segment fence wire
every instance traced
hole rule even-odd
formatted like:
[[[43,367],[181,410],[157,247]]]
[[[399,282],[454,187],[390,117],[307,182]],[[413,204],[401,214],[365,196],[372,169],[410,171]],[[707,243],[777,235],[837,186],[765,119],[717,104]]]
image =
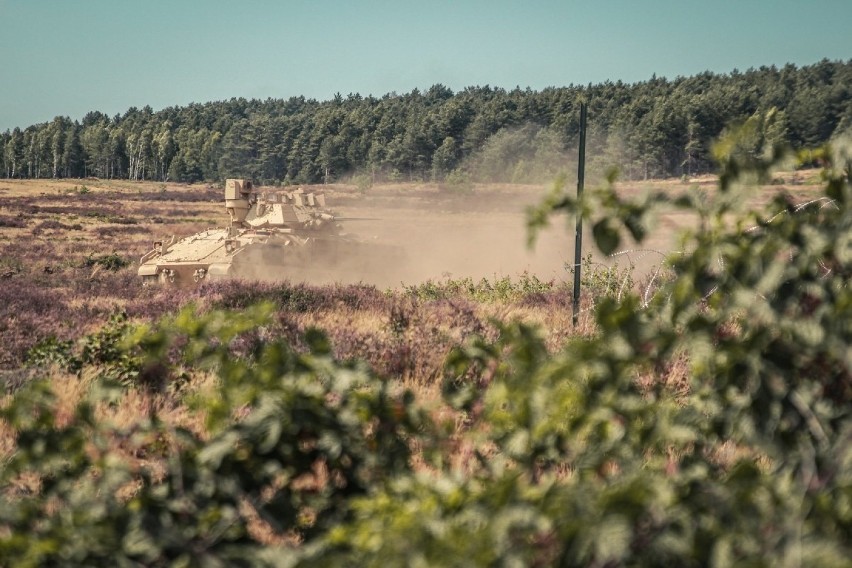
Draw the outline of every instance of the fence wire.
[[[619,302],[630,286],[635,268],[650,256],[655,255],[660,258],[654,265],[647,283],[643,287],[640,306],[644,309],[649,305],[656,287],[664,272],[669,266],[669,260],[673,257],[686,254],[685,251],[679,250],[664,251],[647,248],[627,249],[610,254],[606,258],[610,260],[627,259],[628,265],[621,278],[615,298]],[[836,200],[826,197],[821,197],[797,205],[792,209],[792,213],[798,213],[811,206],[817,206],[821,209],[828,207],[840,208]],[[614,277],[618,273],[617,264],[613,266],[601,261],[591,262],[591,266],[607,271],[608,277]],[[755,225],[744,230],[743,233],[751,233],[759,230],[781,217],[790,213],[790,211],[781,211],[769,219],[762,225]],[[823,277],[828,277],[833,270],[820,261],[820,266],[824,272]],[[701,300],[706,301],[718,290],[718,286],[714,286]],[[596,303],[592,297],[591,305],[578,313],[582,314],[593,311]],[[721,270],[725,270],[724,260],[721,256],[716,260]],[[578,265],[572,265],[574,270],[578,269]]]

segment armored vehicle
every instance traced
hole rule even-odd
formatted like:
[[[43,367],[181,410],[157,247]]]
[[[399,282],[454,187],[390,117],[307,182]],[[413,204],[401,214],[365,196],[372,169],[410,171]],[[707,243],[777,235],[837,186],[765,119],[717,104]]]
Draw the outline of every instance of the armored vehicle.
[[[145,285],[154,282],[186,286],[209,280],[231,278],[318,281],[356,281],[368,277],[370,266],[379,260],[394,262],[400,253],[391,247],[386,251],[376,254],[375,245],[360,242],[343,233],[339,220],[326,206],[324,195],[301,190],[257,192],[250,181],[242,179],[227,179],[225,186],[225,206],[231,222],[226,228],[211,229],[177,240],[155,242],[152,249],[141,258],[138,273]]]

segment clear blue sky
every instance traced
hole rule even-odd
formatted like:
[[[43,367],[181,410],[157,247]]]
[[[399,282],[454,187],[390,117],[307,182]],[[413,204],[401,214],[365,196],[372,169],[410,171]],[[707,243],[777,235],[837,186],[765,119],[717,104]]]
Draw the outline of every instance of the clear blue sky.
[[[688,76],[707,70],[722,73],[773,64],[809,65],[822,59],[845,60],[852,58],[852,0],[453,0],[278,0],[0,0],[0,130],[48,121],[58,114],[79,120],[91,109],[113,114],[149,104],[153,109],[239,97],[266,99],[299,95],[326,101],[338,92],[380,96],[393,91],[403,93],[441,83],[456,91],[472,85],[532,88],[621,80],[630,83],[656,76]]]

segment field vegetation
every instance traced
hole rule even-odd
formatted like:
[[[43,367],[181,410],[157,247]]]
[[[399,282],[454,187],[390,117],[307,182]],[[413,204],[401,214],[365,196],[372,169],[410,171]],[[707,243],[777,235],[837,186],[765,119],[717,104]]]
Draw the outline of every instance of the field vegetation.
[[[652,238],[651,219],[662,206],[695,220],[682,234],[663,277],[650,278],[587,260],[581,326],[571,327],[570,286],[531,274],[484,279],[444,277],[385,289],[366,284],[214,282],[193,289],[142,288],[135,277],[135,263],[156,235],[191,232],[221,224],[220,191],[215,187],[94,180],[0,181],[0,333],[0,367],[7,394],[0,404],[0,565],[578,565],[848,565],[852,535],[852,328],[852,234],[850,166],[852,158],[843,146],[793,156],[780,151],[741,155],[734,141],[716,146],[721,171],[712,188],[666,182],[637,191],[607,182],[576,203],[561,180],[528,219],[536,230],[557,211],[584,215],[601,255]],[[340,187],[340,194],[364,197],[357,187]],[[820,172],[789,169],[819,162]]]

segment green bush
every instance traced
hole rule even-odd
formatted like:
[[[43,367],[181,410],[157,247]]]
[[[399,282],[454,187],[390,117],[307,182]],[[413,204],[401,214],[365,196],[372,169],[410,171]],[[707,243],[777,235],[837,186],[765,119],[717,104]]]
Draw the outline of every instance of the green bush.
[[[580,275],[581,275],[580,285],[581,293],[596,300],[611,297],[619,299],[624,295],[633,291],[635,282],[633,277],[634,265],[622,267],[616,262],[609,265],[593,261],[593,255],[590,253],[582,258]],[[567,270],[573,277],[575,272],[573,263],[565,265]]]
[[[130,261],[116,253],[109,254],[99,255],[90,254],[83,263],[85,267],[93,267],[98,266],[110,271],[117,271],[130,265]]]
[[[468,194],[473,193],[474,185],[470,175],[467,171],[461,168],[457,168],[448,173],[445,178],[445,182],[443,186],[449,191],[458,194]]]
[[[403,286],[403,295],[422,300],[430,300],[451,299],[461,297],[467,298],[480,302],[506,302],[520,299],[526,296],[554,291],[559,289],[560,285],[552,281],[543,281],[534,275],[527,273],[523,273],[514,279],[508,276],[492,279],[482,278],[478,282],[469,277],[439,281],[428,280],[420,284]]]
[[[373,181],[372,176],[368,173],[360,173],[353,176],[350,182],[355,185],[357,189],[360,194],[365,194],[371,189],[373,185]]]

